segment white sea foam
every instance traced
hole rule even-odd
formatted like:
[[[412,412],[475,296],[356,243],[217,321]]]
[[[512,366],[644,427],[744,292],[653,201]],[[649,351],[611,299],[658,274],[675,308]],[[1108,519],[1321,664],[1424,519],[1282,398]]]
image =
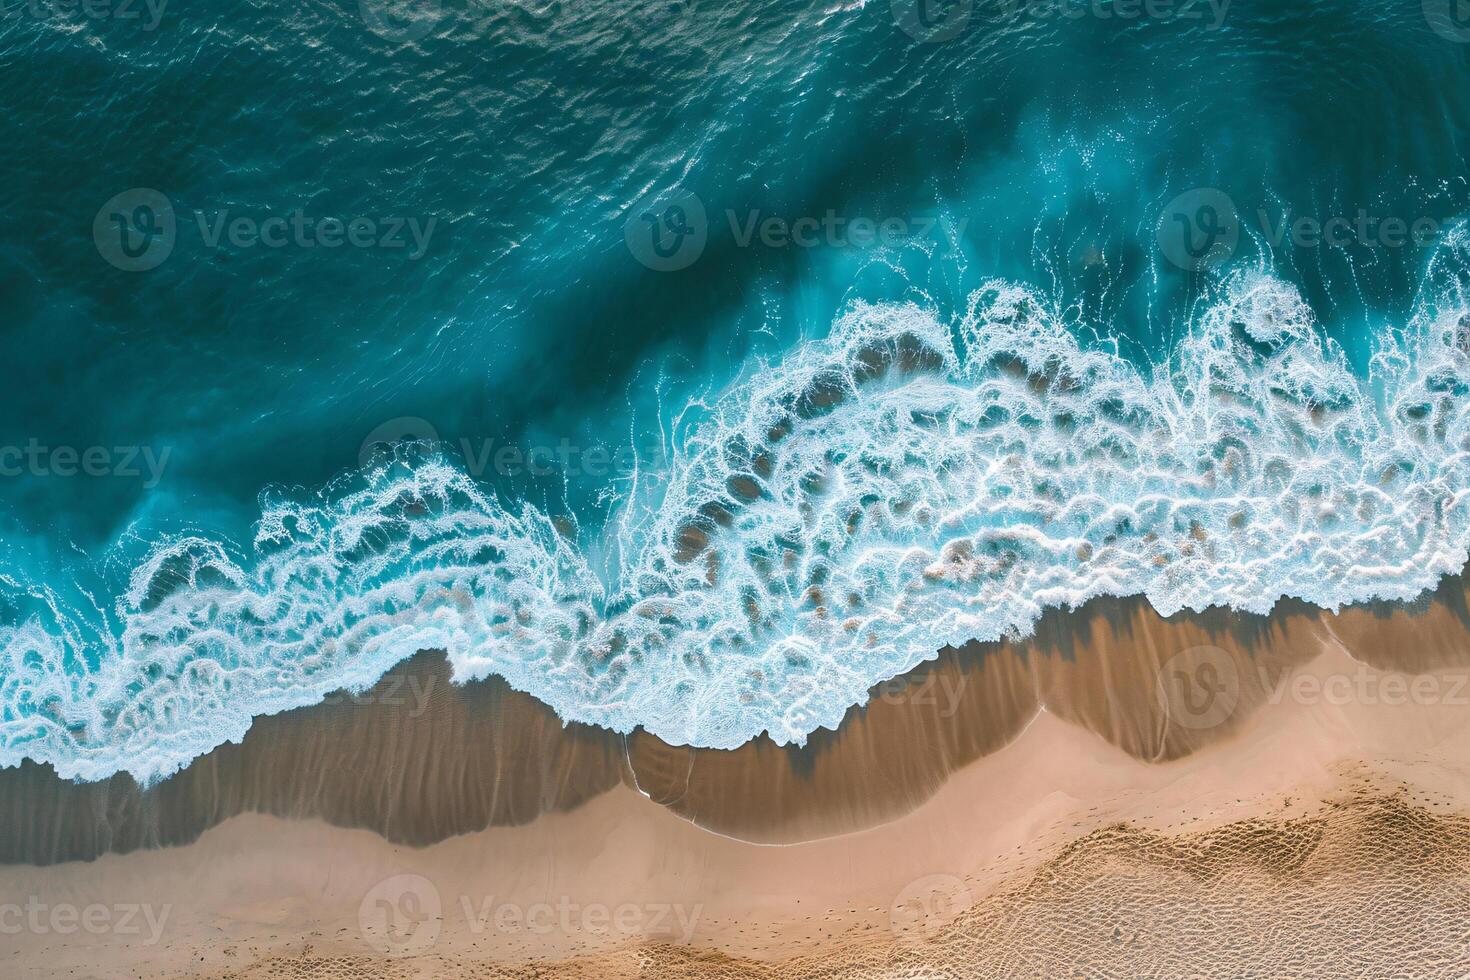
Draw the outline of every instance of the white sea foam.
[[[363,475],[355,492],[328,491],[311,503],[283,501],[268,506],[248,557],[198,537],[159,544],[117,604],[115,632],[36,589],[31,613],[0,631],[0,764],[50,761],[62,775],[96,779],[123,769],[150,780],[245,732],[254,716],[316,702],[335,688],[361,689],[418,649],[446,648],[459,681],[495,673],[550,704],[561,717],[628,731],[639,725],[671,742],[731,748],[764,731],[783,744],[835,725],[872,685],[911,668],[947,645],[1025,633],[1045,608],[1079,604],[1095,596],[1144,594],[1162,614],[1221,605],[1264,613],[1283,595],[1330,607],[1371,598],[1409,599],[1465,566],[1470,533],[1470,321],[1424,313],[1405,331],[1386,333],[1367,379],[1355,376],[1340,349],[1321,337],[1297,292],[1267,275],[1229,282],[1167,362],[1146,371],[1102,348],[1084,348],[1028,289],[991,282],[950,322],[913,305],[851,306],[826,338],[752,370],[709,408],[653,482],[660,490],[608,524],[620,558],[612,575],[596,575],[576,537],[529,504],[503,505],[445,460]]]

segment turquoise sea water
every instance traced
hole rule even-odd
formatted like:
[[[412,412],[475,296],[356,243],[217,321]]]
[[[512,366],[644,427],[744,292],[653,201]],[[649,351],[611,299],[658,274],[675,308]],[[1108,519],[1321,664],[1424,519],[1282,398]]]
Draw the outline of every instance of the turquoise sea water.
[[[67,776],[162,775],[248,728],[251,718],[368,684],[418,648],[447,647],[460,680],[498,673],[569,718],[725,748],[761,733],[798,742],[943,645],[1026,631],[1042,609],[1105,594],[1146,594],[1162,612],[1219,604],[1264,611],[1284,594],[1323,604],[1414,595],[1465,564],[1470,537],[1470,334],[1465,312],[1470,27],[1434,1],[1379,3],[717,3],[114,3],[81,8],[0,0],[0,60],[10,81],[0,125],[0,292],[12,382],[0,389],[0,761],[44,760]]]

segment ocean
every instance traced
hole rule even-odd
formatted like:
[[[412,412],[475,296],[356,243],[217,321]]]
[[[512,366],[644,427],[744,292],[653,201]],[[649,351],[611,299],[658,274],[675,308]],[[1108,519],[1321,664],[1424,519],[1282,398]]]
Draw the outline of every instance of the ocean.
[[[418,649],[447,649],[457,681],[497,674],[570,720],[730,749],[760,734],[796,744],[944,646],[1025,634],[1043,611],[1104,595],[1144,595],[1163,614],[1222,605],[1262,613],[1287,596],[1330,608],[1371,598],[1409,599],[1465,566],[1470,551],[1469,26],[1448,1],[878,0],[871,2],[239,2],[0,0],[0,60],[9,81],[0,127],[0,284],[13,380],[0,391],[0,767],[44,761],[65,777],[157,779],[249,729],[252,719],[367,686]]]

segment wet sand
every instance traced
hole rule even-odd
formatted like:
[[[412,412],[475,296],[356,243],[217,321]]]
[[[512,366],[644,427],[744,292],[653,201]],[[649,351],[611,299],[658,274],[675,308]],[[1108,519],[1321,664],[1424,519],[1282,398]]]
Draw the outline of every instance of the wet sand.
[[[1220,611],[1162,619],[1140,600],[1111,600],[1047,615],[1032,638],[947,651],[799,749],[759,740],[733,752],[694,750],[559,722],[544,706],[496,681],[452,687],[441,657],[422,653],[365,695],[258,721],[241,746],[225,746],[147,792],[121,777],[95,786],[64,783],[39,766],[0,772],[0,895],[18,910],[0,914],[0,963],[50,976],[526,976],[689,976],[817,976],[841,962],[846,976],[886,976],[932,966],[939,976],[1259,972],[1463,974],[1470,966],[1466,934],[1470,743],[1470,618],[1462,579],[1415,604],[1326,612],[1292,603],[1263,618]],[[64,930],[67,908],[91,911],[96,928]],[[133,931],[117,923],[131,906]]]

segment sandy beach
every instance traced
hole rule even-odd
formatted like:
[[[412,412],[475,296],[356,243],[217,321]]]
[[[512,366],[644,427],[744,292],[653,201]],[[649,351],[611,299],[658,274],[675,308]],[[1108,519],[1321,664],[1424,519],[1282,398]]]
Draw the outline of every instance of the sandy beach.
[[[1470,980],[1470,0],[833,0],[327,0],[0,0],[0,64],[7,70],[0,261],[8,383],[0,385],[0,980]]]
[[[1470,831],[1466,750],[1469,649],[1464,584],[1456,580],[1413,606],[1320,611],[1287,603],[1268,618],[1218,612],[1163,620],[1142,601],[1112,601],[1047,616],[1032,639],[948,651],[799,749],[759,741],[733,752],[689,749],[561,723],[544,707],[496,682],[450,686],[441,656],[420,654],[366,694],[258,721],[242,745],[227,745],[145,792],[123,776],[97,785],[65,784],[36,766],[4,772],[0,808],[5,969],[53,977],[824,976],[839,962],[845,976],[1232,975],[1300,970],[1316,975],[1379,973],[1412,941],[1417,963],[1462,963]]]

